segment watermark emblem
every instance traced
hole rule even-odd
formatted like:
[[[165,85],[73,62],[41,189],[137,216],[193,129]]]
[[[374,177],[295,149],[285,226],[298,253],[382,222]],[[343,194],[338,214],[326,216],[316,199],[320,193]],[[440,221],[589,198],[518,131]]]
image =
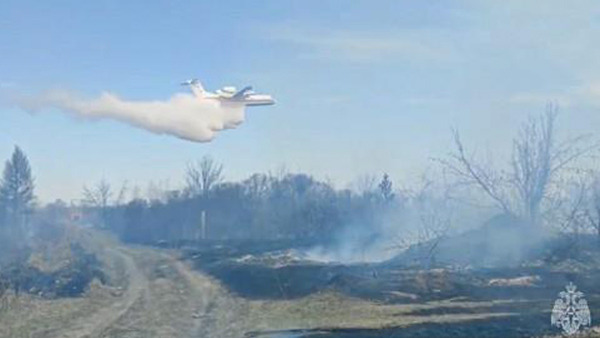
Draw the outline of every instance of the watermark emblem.
[[[552,311],[551,320],[551,324],[562,329],[565,334],[570,335],[578,332],[582,326],[591,326],[591,314],[587,302],[584,298],[584,294],[576,289],[578,288],[571,282],[566,287],[566,291],[561,291],[558,298],[555,302]]]

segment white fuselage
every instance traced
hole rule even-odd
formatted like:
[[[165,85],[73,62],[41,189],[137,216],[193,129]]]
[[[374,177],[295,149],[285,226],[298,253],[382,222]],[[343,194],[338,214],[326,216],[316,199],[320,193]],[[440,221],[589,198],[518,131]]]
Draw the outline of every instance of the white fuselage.
[[[249,94],[239,98],[236,98],[231,95],[225,95],[218,93],[210,93],[206,92],[203,97],[207,99],[211,99],[218,100],[224,103],[237,104],[242,104],[248,106],[273,105],[275,102],[271,95],[261,94]]]
[[[189,85],[193,93],[198,97],[207,99],[218,100],[224,104],[251,106],[273,105],[275,102],[271,95],[263,94],[255,94],[251,89],[251,87],[247,87],[239,91],[234,87],[227,86],[220,89],[213,93],[205,91],[201,84],[196,80],[191,80],[185,85]]]

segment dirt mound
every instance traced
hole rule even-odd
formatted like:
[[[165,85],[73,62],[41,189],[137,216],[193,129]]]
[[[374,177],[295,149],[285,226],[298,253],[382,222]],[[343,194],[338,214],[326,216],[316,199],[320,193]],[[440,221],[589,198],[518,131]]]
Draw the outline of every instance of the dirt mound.
[[[440,239],[432,253],[431,248],[434,243],[427,242],[414,245],[407,250],[391,260],[390,263],[406,266],[429,266],[433,260],[437,266],[455,266],[485,268],[492,268],[513,267],[541,256],[549,238],[543,235],[544,231],[527,224],[516,218],[508,215],[498,215],[487,222],[479,228],[454,236]]]
[[[58,269],[50,271],[43,270],[30,264],[29,261],[22,260],[13,262],[0,271],[0,279],[4,285],[11,289],[16,293],[24,292],[42,296],[46,298],[65,297],[75,297],[83,294],[94,278],[104,283],[107,279],[101,269],[101,265],[95,255],[87,253],[79,244],[73,244],[70,249],[71,253],[70,255],[71,259],[63,264]]]

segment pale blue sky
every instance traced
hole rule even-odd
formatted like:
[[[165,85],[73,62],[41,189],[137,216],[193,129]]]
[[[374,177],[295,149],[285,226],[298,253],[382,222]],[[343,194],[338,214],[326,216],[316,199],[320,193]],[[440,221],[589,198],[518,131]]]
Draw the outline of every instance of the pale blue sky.
[[[112,121],[79,122],[52,110],[34,116],[5,104],[0,108],[0,158],[7,158],[16,143],[30,156],[36,177],[41,201],[78,198],[83,185],[105,178],[114,184],[127,180],[144,188],[148,181],[169,181],[172,188],[179,186],[187,162],[209,154],[224,163],[226,176],[233,180],[285,166],[292,171],[305,171],[343,186],[361,174],[389,172],[399,183],[413,181],[430,163],[429,158],[447,154],[453,126],[479,150],[506,153],[517,125],[529,113],[540,113],[549,99],[561,104],[560,125],[564,133],[595,132],[600,126],[600,5],[593,1],[233,1],[4,1],[0,2],[0,93],[17,92],[33,93],[54,88],[67,88],[91,97],[107,90],[127,99],[165,99],[180,90],[179,81],[198,76],[209,90],[230,85],[252,84],[258,90],[275,95],[277,106],[249,109],[246,123],[236,130],[223,132],[211,143],[197,144],[166,136],[159,136]]]

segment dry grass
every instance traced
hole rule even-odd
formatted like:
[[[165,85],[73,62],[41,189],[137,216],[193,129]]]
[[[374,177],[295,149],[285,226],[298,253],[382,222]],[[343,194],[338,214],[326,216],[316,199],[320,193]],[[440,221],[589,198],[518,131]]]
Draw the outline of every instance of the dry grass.
[[[75,320],[106,306],[111,303],[114,299],[107,290],[99,289],[92,290],[83,298],[68,298],[48,300],[26,294],[22,294],[17,297],[12,292],[7,297],[8,306],[0,315],[0,337],[43,337],[49,332],[60,329],[64,325],[66,320]]]
[[[437,323],[463,321],[496,317],[511,316],[516,314],[509,312],[493,312],[491,309],[496,306],[519,305],[520,301],[502,301],[474,302],[450,300],[431,302],[423,304],[388,305],[361,299],[353,298],[334,292],[324,292],[296,300],[272,301],[250,301],[248,315],[252,331],[275,330],[329,328],[375,328],[398,327],[422,323]],[[413,315],[415,311],[431,309],[464,309],[468,311],[431,316]],[[481,310],[486,308],[490,308],[488,312],[469,313],[468,308]]]
[[[530,300],[471,301],[465,298],[458,298],[414,304],[392,305],[366,299],[352,297],[330,290],[291,300],[248,300],[232,294],[215,279],[195,271],[168,252],[145,247],[125,247],[111,239],[98,234],[82,233],[77,239],[102,259],[113,286],[106,286],[94,282],[83,298],[47,300],[25,294],[17,298],[11,293],[7,297],[8,310],[0,312],[0,337],[62,337],[80,331],[76,328],[82,323],[94,326],[91,336],[120,337],[242,337],[249,332],[322,329],[364,329],[409,328],[425,324],[448,324],[468,326],[478,321],[486,323],[504,319],[511,320],[527,312],[549,317],[550,307],[546,303]],[[121,309],[117,316],[100,316],[108,309]],[[114,307],[129,297],[132,301],[131,305]],[[490,334],[505,332],[496,323]],[[581,337],[599,337],[599,330]],[[432,333],[443,334],[443,328],[432,328]],[[108,323],[98,323],[102,318],[112,318]]]
[[[102,285],[97,281],[93,281],[89,289],[83,297],[73,298],[47,299],[34,295],[22,293],[17,296],[11,291],[7,292],[1,301],[0,312],[0,337],[45,337],[61,329],[66,325],[108,306],[119,299],[117,289],[126,287],[126,277],[122,268],[122,262],[107,254],[96,245],[97,253],[104,264],[106,273],[113,285]],[[44,250],[33,255],[30,261],[36,263],[37,267],[48,269],[56,268],[63,261],[68,259],[67,254],[69,246],[66,241],[62,241],[57,245],[48,245]],[[71,239],[84,245],[88,244],[90,237],[77,230],[72,230]],[[49,261],[47,257],[55,257]]]

